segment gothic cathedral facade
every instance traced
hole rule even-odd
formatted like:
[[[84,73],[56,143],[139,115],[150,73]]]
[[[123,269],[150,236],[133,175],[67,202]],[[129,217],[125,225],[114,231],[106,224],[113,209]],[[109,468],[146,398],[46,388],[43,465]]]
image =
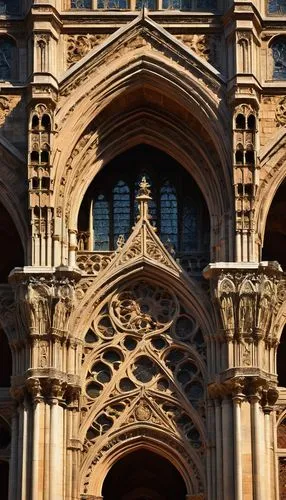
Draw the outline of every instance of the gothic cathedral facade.
[[[286,0],[1,0],[0,9],[0,361],[0,500],[286,500],[286,278],[286,263]]]

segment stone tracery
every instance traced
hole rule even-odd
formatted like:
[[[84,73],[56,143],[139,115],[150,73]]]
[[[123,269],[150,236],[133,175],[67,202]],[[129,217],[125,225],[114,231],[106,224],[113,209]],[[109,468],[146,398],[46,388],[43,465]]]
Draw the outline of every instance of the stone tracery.
[[[82,398],[81,431],[84,441],[83,471],[101,447],[114,440],[117,434],[133,425],[152,426],[155,433],[161,429],[170,432],[178,442],[184,442],[187,454],[199,453],[203,457],[206,444],[205,427],[205,384],[204,380],[205,360],[205,349],[204,340],[195,318],[188,313],[174,293],[148,280],[139,280],[120,287],[116,290],[104,301],[96,318],[91,323],[85,338],[82,373],[85,378],[85,391]]]

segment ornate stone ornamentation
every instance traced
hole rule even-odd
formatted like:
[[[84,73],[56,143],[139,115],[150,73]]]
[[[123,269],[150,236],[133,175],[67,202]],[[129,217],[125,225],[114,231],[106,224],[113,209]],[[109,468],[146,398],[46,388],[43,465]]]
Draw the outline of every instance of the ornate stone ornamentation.
[[[277,124],[281,126],[285,126],[286,124],[286,97],[282,97],[278,102],[276,107],[275,114],[275,118],[277,122]]]
[[[111,293],[96,312],[85,337],[82,373],[85,383],[82,401],[81,422],[81,429],[85,429],[84,440],[85,463],[90,463],[92,468],[106,455],[105,448],[110,449],[117,440],[118,436],[135,429],[134,425],[141,426],[141,434],[146,427],[152,429],[154,434],[164,431],[180,446],[184,443],[185,452],[189,461],[196,453],[199,461],[205,455],[205,424],[206,420],[205,393],[202,369],[205,359],[204,341],[196,320],[180,305],[177,297],[173,292],[146,280],[138,280],[130,283]]]
[[[76,263],[79,269],[86,275],[91,275],[96,276],[107,267],[114,257],[116,253],[110,253],[109,255],[90,252],[78,252],[77,256]]]
[[[119,293],[114,295],[111,301],[110,315],[118,327],[124,330],[135,332],[142,334],[156,331],[161,332],[168,328],[173,320],[178,311],[178,306],[174,295],[158,286],[155,286],[150,283],[141,282],[135,284],[132,288],[128,287],[128,289],[124,290]]]
[[[39,336],[48,334],[52,332],[61,336],[67,334],[68,328],[69,318],[75,303],[75,291],[74,289],[75,283],[73,279],[64,278],[60,280],[53,277],[47,278],[31,276],[15,288],[19,324],[30,334]]]
[[[85,35],[70,35],[66,38],[67,50],[67,64],[68,68],[80,60],[91,50],[98,45],[104,42],[109,35],[107,34],[89,34]]]
[[[216,51],[216,37],[204,34],[180,34],[175,37],[185,44],[189,48],[193,50],[196,54],[215,66],[218,66],[217,62]]]
[[[1,96],[0,99],[0,124],[3,124],[6,118],[12,111],[19,102],[21,97],[17,96],[11,96],[7,97],[5,96]]]

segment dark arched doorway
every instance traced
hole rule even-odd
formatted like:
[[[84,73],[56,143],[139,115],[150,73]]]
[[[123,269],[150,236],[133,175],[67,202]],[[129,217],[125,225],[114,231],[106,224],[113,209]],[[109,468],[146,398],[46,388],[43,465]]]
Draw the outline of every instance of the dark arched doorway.
[[[103,487],[103,500],[185,500],[187,491],[183,479],[175,467],[166,459],[148,450],[144,449],[132,452],[125,456],[114,465],[106,476]]]

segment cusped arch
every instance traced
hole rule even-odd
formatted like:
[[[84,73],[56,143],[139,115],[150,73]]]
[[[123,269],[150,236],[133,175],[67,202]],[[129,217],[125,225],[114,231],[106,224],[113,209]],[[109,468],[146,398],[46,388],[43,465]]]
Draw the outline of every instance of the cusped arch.
[[[81,340],[88,329],[90,318],[94,316],[104,300],[114,289],[119,287],[130,281],[145,279],[156,283],[165,288],[169,287],[177,294],[179,299],[194,313],[199,324],[206,335],[210,335],[214,324],[216,320],[215,312],[210,300],[196,281],[186,276],[185,273],[180,274],[170,269],[164,268],[157,262],[148,261],[144,258],[131,262],[127,262],[111,272],[103,273],[97,279],[82,296],[80,290],[78,294],[79,300],[76,310],[71,314],[71,320],[72,328],[80,333]]]
[[[187,491],[189,495],[202,493],[206,488],[206,479],[202,464],[196,455],[189,457],[186,453],[182,444],[169,436],[166,432],[158,430],[154,432],[147,426],[142,425],[130,431],[130,436],[123,432],[114,437],[111,444],[106,448],[98,459],[94,458],[90,464],[84,463],[80,473],[80,487],[82,492],[101,497],[104,480],[112,466],[119,460],[129,453],[136,450],[144,449],[152,451],[157,454],[166,458],[178,471],[181,475],[185,483]]]

